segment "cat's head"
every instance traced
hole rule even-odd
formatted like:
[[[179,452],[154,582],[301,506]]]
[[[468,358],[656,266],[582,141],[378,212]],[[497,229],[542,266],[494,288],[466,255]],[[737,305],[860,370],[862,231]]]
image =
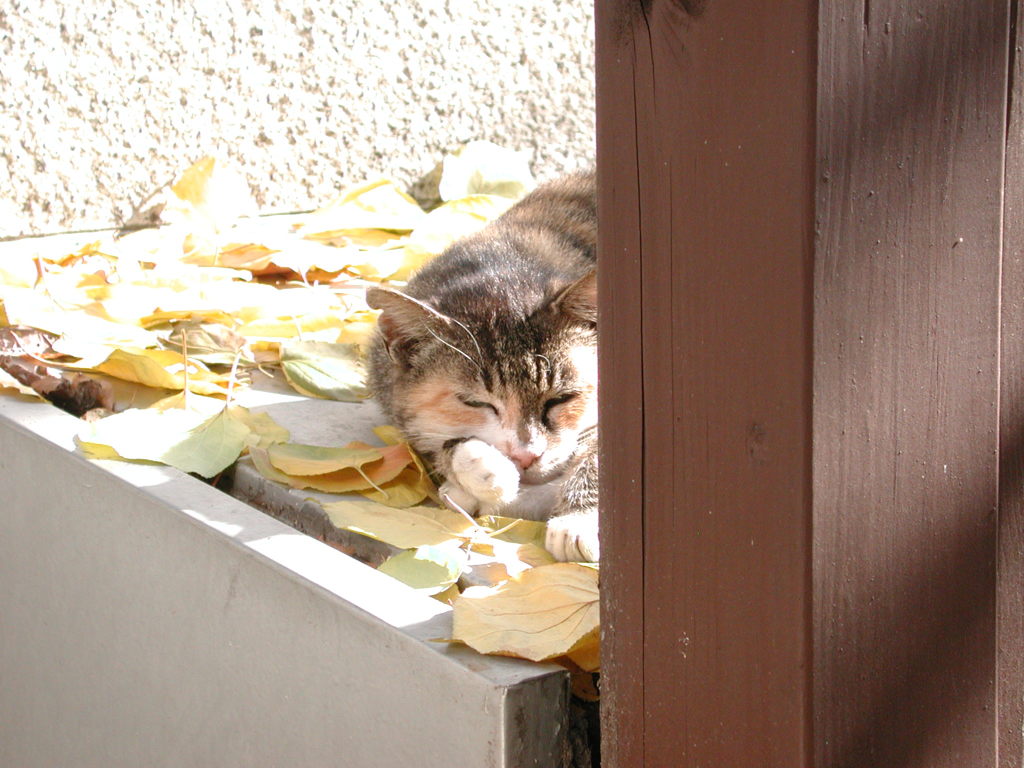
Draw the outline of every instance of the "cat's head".
[[[428,304],[392,289],[373,288],[366,295],[371,306],[383,310],[379,323],[381,343],[390,359],[390,410],[417,450],[435,454],[450,440],[477,438],[497,448],[519,467],[523,483],[544,483],[560,475],[578,448],[581,435],[597,426],[596,283],[593,271],[575,283],[553,292],[527,314],[472,311],[444,314]]]

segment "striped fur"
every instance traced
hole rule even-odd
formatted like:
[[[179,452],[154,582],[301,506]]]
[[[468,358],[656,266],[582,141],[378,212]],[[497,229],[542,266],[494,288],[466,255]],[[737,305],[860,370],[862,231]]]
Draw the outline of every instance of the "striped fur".
[[[597,558],[596,359],[596,209],[593,173],[580,173],[538,188],[481,232],[458,242],[417,273],[402,291],[375,287],[367,292],[370,305],[383,310],[370,358],[370,385],[384,410],[444,479],[443,492],[466,510],[550,520],[549,547],[560,560]]]

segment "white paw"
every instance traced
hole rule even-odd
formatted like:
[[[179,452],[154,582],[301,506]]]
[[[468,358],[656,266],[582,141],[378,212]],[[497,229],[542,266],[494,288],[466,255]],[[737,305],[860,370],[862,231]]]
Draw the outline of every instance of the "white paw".
[[[454,448],[451,459],[452,481],[485,507],[498,507],[506,505],[515,499],[518,494],[520,474],[515,464],[497,449],[482,441],[474,439],[465,441]]]
[[[598,516],[596,511],[564,515],[548,520],[545,546],[557,561],[599,562],[600,554],[598,532]]]

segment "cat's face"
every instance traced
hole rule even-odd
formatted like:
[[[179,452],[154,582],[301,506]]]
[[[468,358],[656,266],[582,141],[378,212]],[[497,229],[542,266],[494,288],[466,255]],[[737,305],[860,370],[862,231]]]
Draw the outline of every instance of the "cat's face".
[[[425,342],[410,356],[409,365],[395,381],[395,402],[400,405],[402,427],[419,450],[436,453],[450,440],[477,438],[494,446],[519,467],[522,483],[539,484],[557,478],[578,449],[580,434],[597,425],[596,339],[593,330],[555,325],[548,328],[540,327],[509,329],[504,336],[489,329],[475,329],[476,345],[465,334],[458,353],[439,340]]]

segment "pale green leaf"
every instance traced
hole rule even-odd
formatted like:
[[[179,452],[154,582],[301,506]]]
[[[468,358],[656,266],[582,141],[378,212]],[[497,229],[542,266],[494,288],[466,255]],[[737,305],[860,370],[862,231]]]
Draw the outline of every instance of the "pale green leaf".
[[[357,344],[335,344],[323,342],[291,342],[283,345],[281,351],[281,365],[287,379],[296,390],[305,395],[350,402],[360,402],[370,395],[365,383],[365,371]]]
[[[457,547],[421,546],[415,549],[411,549],[394,556],[385,561],[378,570],[427,595],[434,595],[443,592],[456,583],[466,564],[466,553]]]
[[[238,457],[245,445],[245,440],[251,430],[227,410],[212,416],[195,410],[182,408],[151,409],[131,409],[83,426],[77,437],[84,449],[95,455],[103,452],[104,447],[124,459],[155,461],[173,466],[185,472],[193,472],[206,477],[212,477],[230,466]]]

